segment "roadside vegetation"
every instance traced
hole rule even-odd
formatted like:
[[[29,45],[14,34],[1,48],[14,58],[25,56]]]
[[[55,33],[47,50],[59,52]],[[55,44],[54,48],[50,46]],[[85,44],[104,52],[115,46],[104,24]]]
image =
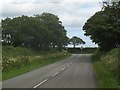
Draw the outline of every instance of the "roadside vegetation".
[[[2,69],[3,75],[2,79],[5,80],[16,76],[32,70],[49,64],[57,61],[69,56],[71,54],[68,54],[65,50],[65,46],[68,44],[69,40],[69,39],[66,34],[67,32],[61,22],[58,16],[51,13],[43,13],[41,14],[34,15],[32,16],[28,16],[24,15],[16,17],[10,18],[8,17],[2,20],[2,46],[3,44],[2,51]],[[82,39],[80,39],[79,41],[81,44]]]
[[[120,35],[120,1],[114,1],[114,2],[110,0],[104,0],[104,2],[100,5],[103,5],[101,9],[102,10],[97,12],[91,17],[90,17],[84,25],[83,27],[83,31],[84,31],[86,36],[89,36],[94,43],[98,44],[99,48],[93,56],[93,65],[96,73],[96,77],[98,82],[98,86],[101,88],[118,88],[118,85],[120,88],[120,82],[119,84],[120,78],[120,74],[119,76],[120,70],[119,71],[120,65],[120,55],[119,57],[120,49],[120,39],[119,41]]]
[[[3,53],[2,57],[3,61],[2,63],[3,68],[2,72],[3,71],[2,79],[5,80],[16,76],[30,71],[41,67],[55,62],[59,60],[61,60],[71,55],[69,54],[65,51],[61,52],[57,51],[51,51],[42,53],[40,52],[36,52],[31,49],[27,48],[20,47],[16,47],[16,48],[12,46],[3,46]]]
[[[2,79],[5,80],[16,76],[27,72],[40,67],[44,66],[62,59],[69,56],[71,54],[68,54],[65,50],[66,48],[64,47],[68,44],[69,40],[69,39],[66,34],[67,32],[61,22],[58,16],[51,13],[44,13],[35,15],[31,16],[28,16],[24,15],[12,18],[7,17],[1,21],[2,23],[2,46],[3,44],[2,51],[2,73]],[[79,39],[79,44],[83,43],[83,39]]]
[[[120,55],[118,58],[118,54],[120,51],[120,49],[119,48],[115,48],[117,49],[114,49],[106,53],[104,52],[97,51],[93,56],[93,66],[95,70],[96,78],[98,82],[98,87],[101,88],[118,88],[120,79],[119,77],[120,77],[118,73],[119,72],[118,69],[118,59],[119,57],[120,59]]]
[[[44,14],[39,14],[31,16],[26,16],[24,15],[12,18],[7,17],[1,21],[2,23],[2,61],[2,71],[3,76],[2,78],[3,80],[14,77],[16,76],[32,70],[49,64],[55,62],[59,60],[61,60],[69,55],[68,53],[64,51],[65,49],[65,47],[68,42],[68,38],[66,35],[66,31],[61,21],[60,21],[58,16],[50,13],[42,13]]]
[[[43,13],[43,14],[31,16],[27,16],[23,15],[18,17],[10,18],[6,18],[1,21],[2,23],[2,43],[4,46],[7,45],[11,45],[15,47],[21,47],[31,48],[35,50],[44,51],[49,51],[51,49],[56,49],[57,46],[57,50],[61,51],[63,48],[67,43],[68,37],[66,36],[66,32],[67,32],[62,24],[62,22],[60,21],[58,16],[50,13]]]
[[[97,49],[97,47],[87,47],[83,48],[67,48],[67,51],[70,53],[83,54],[93,54]]]

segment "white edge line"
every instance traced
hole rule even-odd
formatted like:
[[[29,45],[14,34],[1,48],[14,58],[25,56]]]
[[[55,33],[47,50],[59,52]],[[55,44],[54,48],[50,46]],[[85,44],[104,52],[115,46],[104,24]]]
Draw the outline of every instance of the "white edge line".
[[[46,79],[44,80],[38,84],[33,87],[36,88],[46,82],[48,79]]]
[[[53,77],[60,73],[61,72],[58,72],[52,75]]]

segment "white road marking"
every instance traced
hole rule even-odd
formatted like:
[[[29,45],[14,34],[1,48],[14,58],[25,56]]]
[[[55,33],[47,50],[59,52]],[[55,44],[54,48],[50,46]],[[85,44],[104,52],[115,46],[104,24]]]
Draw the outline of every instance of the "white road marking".
[[[66,67],[63,67],[61,70],[63,70],[61,71],[65,70]]]
[[[46,79],[44,80],[35,86],[33,87],[36,88],[46,82],[48,79]]]
[[[70,64],[66,65],[69,66],[70,66]]]
[[[69,63],[72,64],[73,64],[73,62]]]
[[[58,72],[52,75],[53,77],[60,73],[61,72]]]
[[[36,88],[46,82],[48,79],[46,79],[44,80],[38,84],[33,87]],[[58,72],[52,75],[53,77],[60,73],[61,72]],[[66,69],[66,67],[64,67],[61,69],[62,71]],[[72,63],[73,65],[72,61],[71,63],[66,66],[70,66]]]

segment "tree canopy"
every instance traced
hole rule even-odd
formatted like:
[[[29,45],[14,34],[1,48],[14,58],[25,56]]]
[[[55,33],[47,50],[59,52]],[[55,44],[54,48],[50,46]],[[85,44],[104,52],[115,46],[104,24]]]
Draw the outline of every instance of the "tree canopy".
[[[120,38],[120,2],[114,2],[108,3],[106,2],[102,10],[98,12],[95,13],[92,17],[88,19],[86,23],[84,24],[83,29],[85,31],[85,35],[87,36],[91,36],[90,37],[92,40],[94,42],[100,46],[101,50],[109,50],[113,48],[115,48],[119,46],[120,46],[120,40],[117,38]]]
[[[2,33],[3,45],[12,45],[16,47],[20,46],[29,47],[40,50],[49,50],[51,48],[56,48],[60,50],[61,50],[64,45],[66,45],[68,38],[66,35],[66,31],[62,23],[59,19],[59,17],[50,13],[44,13],[40,15],[39,14],[34,16],[28,17],[30,16],[25,16],[23,15],[18,17],[12,18],[7,18],[3,20],[2,21],[2,29],[3,27]]]
[[[85,41],[84,41],[80,38],[76,36],[73,36],[69,41],[70,44],[74,45],[74,49],[75,47],[76,46],[81,44],[85,44]]]

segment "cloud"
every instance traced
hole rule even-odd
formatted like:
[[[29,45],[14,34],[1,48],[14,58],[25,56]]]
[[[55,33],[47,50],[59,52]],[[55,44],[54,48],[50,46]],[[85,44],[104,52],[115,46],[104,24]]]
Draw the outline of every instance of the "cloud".
[[[99,2],[102,0],[96,1],[98,0],[73,0],[75,1],[71,0],[3,0],[2,3],[2,12],[0,12],[3,15],[0,18],[10,17],[14,17],[22,15],[28,15],[30,16],[36,14],[42,14],[43,12],[47,12],[52,13],[58,16],[63,23],[63,24],[66,28],[68,32],[68,35],[69,37],[73,35],[69,33],[75,33],[77,34],[75,35],[82,35],[83,38],[88,42],[90,42],[90,39],[84,37],[83,33],[79,34],[76,33],[77,32],[80,33],[80,29],[82,31],[82,27],[88,18],[90,18],[95,12],[100,11],[101,8]],[[76,28],[79,28],[79,30],[76,31]],[[75,30],[76,32],[74,32]]]
[[[63,2],[54,3],[52,2],[41,2],[37,0],[31,0],[29,3],[29,0],[24,0],[26,1],[20,0],[22,1],[16,0],[15,2],[15,0],[11,2],[4,2],[3,5],[3,10],[2,14],[3,18],[6,17],[13,17],[18,16],[23,14],[26,15],[40,14],[44,12],[50,12],[59,16],[61,21],[62,21],[64,26],[68,27],[69,26],[74,27],[78,27],[82,25],[83,25],[84,22],[97,11],[100,10],[98,5],[98,1],[97,3],[95,2],[85,2],[87,0],[84,0],[84,2],[73,2],[69,1],[71,2],[66,2],[63,0]]]

